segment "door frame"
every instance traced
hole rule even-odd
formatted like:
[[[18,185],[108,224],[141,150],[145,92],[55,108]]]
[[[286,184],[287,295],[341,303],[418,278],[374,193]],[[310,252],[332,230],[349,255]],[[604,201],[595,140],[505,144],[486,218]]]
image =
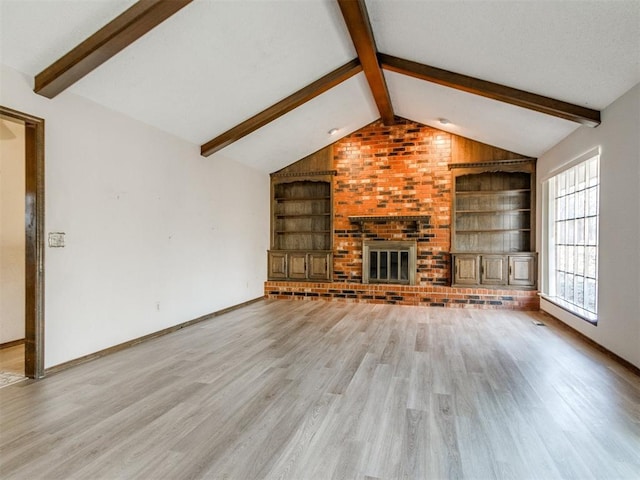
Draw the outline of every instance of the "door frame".
[[[21,112],[0,105],[0,116],[20,121],[25,125],[25,277],[25,376],[32,378],[42,378],[44,374],[44,286],[45,221],[45,165],[44,158],[45,120],[40,118]]]

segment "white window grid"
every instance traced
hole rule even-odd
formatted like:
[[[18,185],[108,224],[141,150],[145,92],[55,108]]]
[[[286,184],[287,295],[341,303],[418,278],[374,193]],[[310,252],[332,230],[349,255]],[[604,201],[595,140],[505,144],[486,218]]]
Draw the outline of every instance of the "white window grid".
[[[558,174],[550,180],[552,224],[552,244],[549,252],[552,260],[549,282],[551,295],[572,306],[577,308],[578,312],[584,311],[597,316],[598,270],[599,188],[599,156],[595,156]]]

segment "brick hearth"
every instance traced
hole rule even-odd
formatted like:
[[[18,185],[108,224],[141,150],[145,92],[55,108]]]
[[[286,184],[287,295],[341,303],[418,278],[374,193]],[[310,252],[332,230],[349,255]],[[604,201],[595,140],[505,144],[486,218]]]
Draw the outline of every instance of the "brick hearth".
[[[506,309],[519,310],[539,310],[539,298],[536,291],[502,290],[429,286],[377,285],[366,285],[359,283],[337,283],[282,282],[268,281],[265,284],[265,297],[272,299],[328,300],[352,302],[462,308]]]

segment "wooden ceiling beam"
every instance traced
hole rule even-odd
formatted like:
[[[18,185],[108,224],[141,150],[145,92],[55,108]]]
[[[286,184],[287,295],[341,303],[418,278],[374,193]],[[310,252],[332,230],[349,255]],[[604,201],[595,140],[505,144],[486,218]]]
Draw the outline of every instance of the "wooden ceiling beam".
[[[362,67],[358,59],[354,59],[284,99],[209,141],[201,146],[201,156],[208,156],[218,151],[298,107],[362,71]]]
[[[394,114],[390,97],[384,75],[378,61],[375,40],[364,0],[337,0],[352,40],[363,68],[364,72],[378,109],[385,125],[392,125],[394,121]]]
[[[579,123],[586,126],[595,127],[601,123],[599,111],[502,85],[407,60],[385,54],[379,53],[378,58],[382,68],[388,70],[477,95]]]
[[[124,12],[42,71],[35,78],[35,92],[48,98],[53,98],[125,48],[194,0],[140,0]]]

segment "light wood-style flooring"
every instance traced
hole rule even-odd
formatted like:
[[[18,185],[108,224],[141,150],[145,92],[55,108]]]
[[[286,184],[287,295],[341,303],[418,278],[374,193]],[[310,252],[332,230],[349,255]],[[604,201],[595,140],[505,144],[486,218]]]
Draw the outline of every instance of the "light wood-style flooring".
[[[535,326],[533,320],[545,320],[544,315],[521,312],[449,309],[300,301],[262,301],[202,323],[42,379],[0,389],[0,478],[7,479],[380,479],[636,479],[640,478],[640,377],[555,326]]]
[[[10,373],[24,375],[24,351],[25,347],[24,344],[19,344],[11,347],[0,349],[0,372],[8,372]]]

